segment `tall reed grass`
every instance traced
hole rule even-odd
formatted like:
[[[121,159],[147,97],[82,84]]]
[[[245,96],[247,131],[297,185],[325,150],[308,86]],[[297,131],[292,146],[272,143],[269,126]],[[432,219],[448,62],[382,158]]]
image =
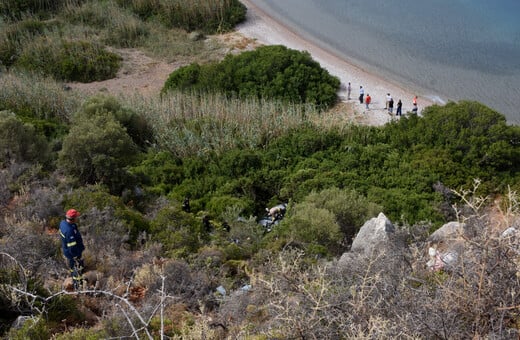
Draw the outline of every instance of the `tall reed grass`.
[[[115,2],[108,1],[106,2],[88,2],[80,6],[69,6],[63,11],[61,16],[71,24],[88,26],[94,28],[99,29],[101,38],[106,44],[117,47],[136,47],[141,45],[150,33],[150,27],[134,14],[127,10],[118,6]]]
[[[180,27],[190,31],[199,29],[209,33],[212,32],[224,32],[230,30],[238,23],[245,19],[245,9],[241,3],[237,0],[194,0],[190,1],[176,0],[170,1],[162,0],[164,11],[162,15],[163,19],[169,24],[171,24],[175,27]]]
[[[30,14],[40,15],[55,11],[67,6],[75,6],[85,1],[86,0],[2,0],[0,3],[0,14],[12,18],[20,18],[25,15]]]
[[[234,147],[249,148],[267,145],[271,139],[280,135],[289,130],[312,122],[319,115],[318,110],[311,106],[293,105],[272,101],[251,99],[230,99],[218,94],[208,94],[184,93],[173,91],[161,99],[137,97],[121,99],[141,115],[147,117],[154,130],[158,147],[166,149],[178,156],[202,155],[222,152]]]
[[[129,8],[142,18],[158,17],[164,23],[169,27],[181,28],[190,31],[199,30],[209,33],[223,32],[231,29],[238,23],[245,19],[246,8],[237,0],[193,0],[189,1],[181,0],[116,0],[120,5]]]
[[[80,96],[72,92],[65,89],[62,84],[48,77],[44,77],[29,73],[13,72],[0,72],[0,110],[9,110],[22,115],[39,119],[55,120],[61,122],[69,122],[72,115],[80,106],[81,100]]]

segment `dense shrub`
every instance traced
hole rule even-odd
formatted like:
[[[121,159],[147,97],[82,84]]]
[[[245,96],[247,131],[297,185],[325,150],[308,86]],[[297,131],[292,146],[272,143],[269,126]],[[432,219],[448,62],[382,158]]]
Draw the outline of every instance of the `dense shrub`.
[[[37,133],[32,125],[23,123],[16,117],[14,113],[6,111],[0,111],[0,168],[9,163],[26,162],[45,162],[48,156],[48,145],[46,140],[42,135]]]
[[[103,47],[91,42],[85,41],[58,41],[45,38],[36,39],[31,45],[25,47],[14,66],[24,69],[42,73],[47,75],[51,75],[57,79],[61,80],[85,82],[99,81],[113,78],[119,70],[122,58],[114,53],[106,51]]]
[[[127,242],[134,245],[140,233],[149,231],[149,222],[141,213],[131,206],[127,206],[121,197],[112,195],[104,188],[99,185],[88,185],[77,189],[66,195],[63,200],[63,210],[68,207],[73,207],[83,213],[81,220],[82,224],[90,233],[90,237],[95,240],[96,247],[102,250],[107,247],[110,248],[119,248],[113,246]]]
[[[3,0],[0,3],[0,15],[1,15],[13,18],[20,18],[27,14],[45,15],[49,13],[57,10],[62,8],[66,5],[73,3],[80,3],[84,0],[22,0]]]
[[[114,116],[117,121],[122,125],[135,144],[142,148],[144,148],[152,144],[154,139],[152,130],[146,118],[141,115],[139,115],[129,108],[122,105],[115,97],[99,95],[98,96],[94,96],[85,101],[75,116],[79,118],[87,120],[96,115],[106,115],[110,114]]]
[[[81,184],[88,184],[101,183],[106,185],[110,188],[111,192],[120,193],[123,188],[131,183],[131,177],[125,168],[134,162],[137,152],[137,148],[126,131],[112,114],[97,114],[91,117],[78,117],[63,142],[63,147],[59,154],[59,165],[61,170],[77,179]]]
[[[303,248],[311,254],[318,255],[328,255],[337,254],[340,249],[343,238],[340,227],[333,213],[326,209],[317,206],[311,203],[304,202],[295,204],[290,206],[290,212],[280,225],[276,226],[272,235],[278,244],[283,239],[286,247],[292,247]]]
[[[283,46],[264,46],[252,51],[244,52],[238,55],[229,55],[220,63],[199,66],[195,64],[181,68],[173,72],[165,83],[163,92],[174,89],[182,89],[189,88],[199,91],[222,92],[232,96],[279,99],[287,102],[312,103],[319,107],[326,108],[336,103],[338,90],[340,83],[337,77],[332,76],[315,61],[311,57],[309,53],[289,49]]]
[[[154,0],[136,0],[128,1],[118,0],[119,5],[128,7],[142,18],[148,18],[154,16],[159,17],[163,23],[170,27],[182,28],[188,31],[200,30],[209,33],[219,33],[231,30],[239,23],[245,20],[246,8],[240,1],[236,0],[198,0],[188,1],[176,0],[172,1]]]
[[[472,103],[451,104],[446,109],[434,108],[436,112],[423,117],[410,117],[382,127],[368,127],[352,126],[342,130],[323,130],[310,125],[303,125],[277,138],[273,138],[265,148],[254,150],[232,148],[220,156],[193,158],[188,163],[178,162],[177,166],[189,171],[176,170],[175,185],[160,183],[162,188],[170,187],[178,200],[188,193],[205,210],[212,201],[212,208],[222,212],[222,204],[215,205],[214,197],[224,197],[240,199],[244,210],[255,215],[262,214],[269,201],[288,201],[303,202],[309,193],[335,187],[357,191],[361,197],[351,199],[363,201],[362,196],[379,205],[382,211],[393,220],[408,223],[429,220],[439,225],[445,217],[453,216],[453,212],[445,208],[453,205],[452,197],[439,194],[434,187],[440,184],[446,187],[456,189],[469,183],[478,177],[484,180],[479,190],[490,193],[516,181],[514,174],[518,173],[519,131],[518,127],[506,125],[495,113]],[[471,147],[471,151],[459,154],[453,144],[462,145],[465,138],[474,141],[478,148]],[[452,110],[464,112],[469,109],[472,114],[455,119],[450,118]],[[437,123],[429,120],[440,121],[449,120],[449,129],[444,129]],[[481,133],[475,136],[471,131],[462,132],[468,124]],[[355,230],[346,223],[344,231],[350,238]],[[458,132],[465,137],[445,137]],[[190,164],[199,164],[196,169],[188,170]],[[191,174],[185,177],[180,173]]]
[[[150,230],[152,239],[161,242],[163,246],[163,250],[166,255],[173,258],[179,258],[188,256],[196,251],[201,245],[201,236],[204,237],[204,233],[201,222],[192,215],[182,211],[179,206],[167,206],[160,210],[150,224]]]
[[[374,203],[370,202],[367,198],[353,190],[343,190],[334,187],[318,192],[314,192],[310,194],[305,198],[304,202],[310,203],[317,207],[325,209],[332,212],[344,236],[349,243],[362,225],[369,219],[376,216],[380,212],[382,208]]]
[[[43,317],[35,317],[35,318],[27,320],[19,329],[11,328],[7,335],[7,338],[15,340],[20,340],[31,339],[42,340],[50,338],[51,333]]]

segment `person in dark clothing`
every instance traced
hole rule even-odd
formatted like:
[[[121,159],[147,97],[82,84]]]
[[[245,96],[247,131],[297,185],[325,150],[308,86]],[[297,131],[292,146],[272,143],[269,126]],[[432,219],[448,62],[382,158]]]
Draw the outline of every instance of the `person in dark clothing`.
[[[82,278],[84,267],[84,262],[82,258],[82,254],[85,249],[81,234],[78,229],[76,221],[80,214],[76,209],[69,209],[66,213],[65,219],[60,222],[59,228],[62,244],[63,255],[67,258],[69,267],[73,281],[74,289],[80,289],[82,282]]]
[[[185,197],[183,202],[182,205],[182,210],[189,213],[190,211],[190,204],[189,197]]]
[[[396,116],[401,116],[402,114],[402,103],[401,99],[399,99],[397,105]]]
[[[203,229],[208,233],[212,231],[213,227],[213,226],[210,221],[210,219],[208,215],[204,215],[202,219],[202,221]]]
[[[388,111],[391,115],[393,112],[393,110],[394,102],[392,98],[391,97],[388,103]]]

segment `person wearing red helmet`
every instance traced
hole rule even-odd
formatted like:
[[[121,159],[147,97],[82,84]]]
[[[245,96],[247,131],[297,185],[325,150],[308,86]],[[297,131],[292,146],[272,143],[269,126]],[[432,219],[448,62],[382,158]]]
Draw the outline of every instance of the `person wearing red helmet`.
[[[79,289],[81,287],[84,264],[82,257],[82,253],[85,249],[82,238],[77,226],[76,221],[80,214],[76,209],[69,209],[66,213],[65,219],[61,221],[59,226],[62,243],[62,248],[64,256],[67,258],[75,289]]]

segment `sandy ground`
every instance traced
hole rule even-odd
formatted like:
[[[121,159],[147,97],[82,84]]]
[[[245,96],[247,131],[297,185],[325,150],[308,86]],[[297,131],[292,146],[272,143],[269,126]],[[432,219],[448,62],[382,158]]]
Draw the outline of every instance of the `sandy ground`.
[[[326,51],[300,36],[286,26],[270,17],[263,11],[247,0],[242,0],[248,9],[247,21],[236,28],[239,32],[248,37],[256,39],[259,43],[267,45],[283,45],[289,48],[309,52],[311,56],[333,75],[340,79],[342,88],[339,94],[342,102],[350,104],[346,107],[353,109],[356,115],[362,115],[368,125],[380,125],[384,124],[392,119],[396,119],[395,114],[397,102],[400,98],[403,103],[403,113],[411,111],[413,98],[415,94],[411,89],[406,89],[396,84],[368,72]],[[364,104],[360,104],[358,99],[360,85],[365,89],[365,95],[370,94],[372,102],[368,111]],[[387,92],[394,98],[394,116],[390,115],[385,108]],[[434,104],[424,98],[418,98],[419,111],[426,106]],[[351,82],[351,100],[347,99],[346,86],[347,82]]]

